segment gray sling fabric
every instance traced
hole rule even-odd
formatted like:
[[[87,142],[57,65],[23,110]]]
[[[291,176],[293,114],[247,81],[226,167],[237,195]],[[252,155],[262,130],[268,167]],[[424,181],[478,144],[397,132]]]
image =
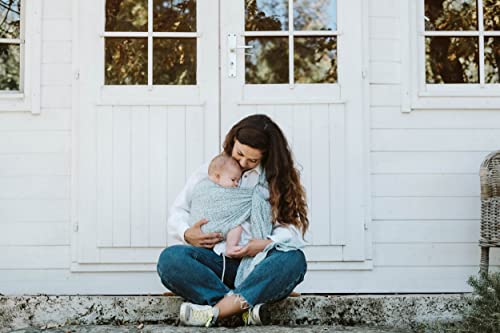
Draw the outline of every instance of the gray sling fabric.
[[[222,187],[208,179],[202,181],[195,186],[193,190],[190,213],[190,220],[189,224],[192,225],[204,217],[209,222],[201,227],[203,232],[219,232],[226,236],[227,232],[246,221],[250,218],[250,227],[253,239],[264,239],[272,233],[271,212],[271,207],[268,198],[268,193],[267,182],[263,171],[259,178],[258,184],[252,188],[226,188]],[[236,287],[246,278],[255,265],[252,264],[253,257],[246,257],[242,259],[238,270],[235,283]]]

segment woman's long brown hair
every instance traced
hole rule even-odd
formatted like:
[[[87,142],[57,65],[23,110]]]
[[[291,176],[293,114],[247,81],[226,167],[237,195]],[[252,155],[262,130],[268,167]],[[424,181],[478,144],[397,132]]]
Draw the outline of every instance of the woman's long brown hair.
[[[225,153],[231,156],[235,140],[243,144],[259,150],[263,155],[261,164],[266,173],[266,177],[269,184],[270,194],[270,202],[272,209],[273,220],[285,225],[291,224],[297,227],[304,235],[309,226],[309,221],[307,217],[307,205],[305,191],[300,182],[299,173],[294,164],[291,151],[285,136],[279,127],[272,119],[265,115],[258,114],[249,116],[241,120],[233,126],[226,136],[223,146]]]

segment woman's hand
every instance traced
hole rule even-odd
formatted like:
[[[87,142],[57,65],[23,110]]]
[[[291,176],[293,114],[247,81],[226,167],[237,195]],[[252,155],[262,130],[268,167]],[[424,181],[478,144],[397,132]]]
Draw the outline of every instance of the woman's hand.
[[[206,248],[211,249],[218,243],[224,239],[220,233],[205,233],[201,230],[201,226],[209,222],[207,219],[202,219],[186,230],[184,234],[184,238],[186,242],[193,246]]]
[[[240,258],[248,256],[254,257],[256,255],[260,252],[263,251],[266,246],[272,242],[271,240],[267,239],[263,240],[259,239],[251,239],[247,245],[238,250],[236,250],[231,253],[231,257],[234,258]]]

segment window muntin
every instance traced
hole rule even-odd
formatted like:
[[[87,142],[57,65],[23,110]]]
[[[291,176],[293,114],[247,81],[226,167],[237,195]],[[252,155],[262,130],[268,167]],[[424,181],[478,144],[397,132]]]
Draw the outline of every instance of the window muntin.
[[[499,65],[500,61],[500,8],[495,0],[424,0],[424,21],[425,27],[423,40],[425,47],[425,80],[425,84],[474,84],[487,85],[500,83]]]
[[[20,92],[22,89],[22,77],[21,77],[23,62],[21,61],[24,47],[22,41],[22,28],[21,21],[22,17],[21,8],[21,0],[0,0],[0,92]]]
[[[245,84],[271,84],[337,83],[337,0],[314,1],[302,0],[245,0],[245,43],[253,48],[248,50],[245,59]]]
[[[196,85],[196,71],[197,67],[196,50],[197,39],[196,26],[196,0],[106,0],[105,44],[105,70],[104,81],[105,85]]]

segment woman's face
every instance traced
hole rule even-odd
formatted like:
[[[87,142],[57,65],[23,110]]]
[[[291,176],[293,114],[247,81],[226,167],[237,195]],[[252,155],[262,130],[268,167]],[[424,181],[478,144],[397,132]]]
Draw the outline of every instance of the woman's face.
[[[235,140],[232,152],[232,156],[239,164],[242,170],[245,171],[253,168],[257,166],[260,162],[262,158],[262,153],[259,149],[253,148],[247,145],[241,144],[236,138]]]

